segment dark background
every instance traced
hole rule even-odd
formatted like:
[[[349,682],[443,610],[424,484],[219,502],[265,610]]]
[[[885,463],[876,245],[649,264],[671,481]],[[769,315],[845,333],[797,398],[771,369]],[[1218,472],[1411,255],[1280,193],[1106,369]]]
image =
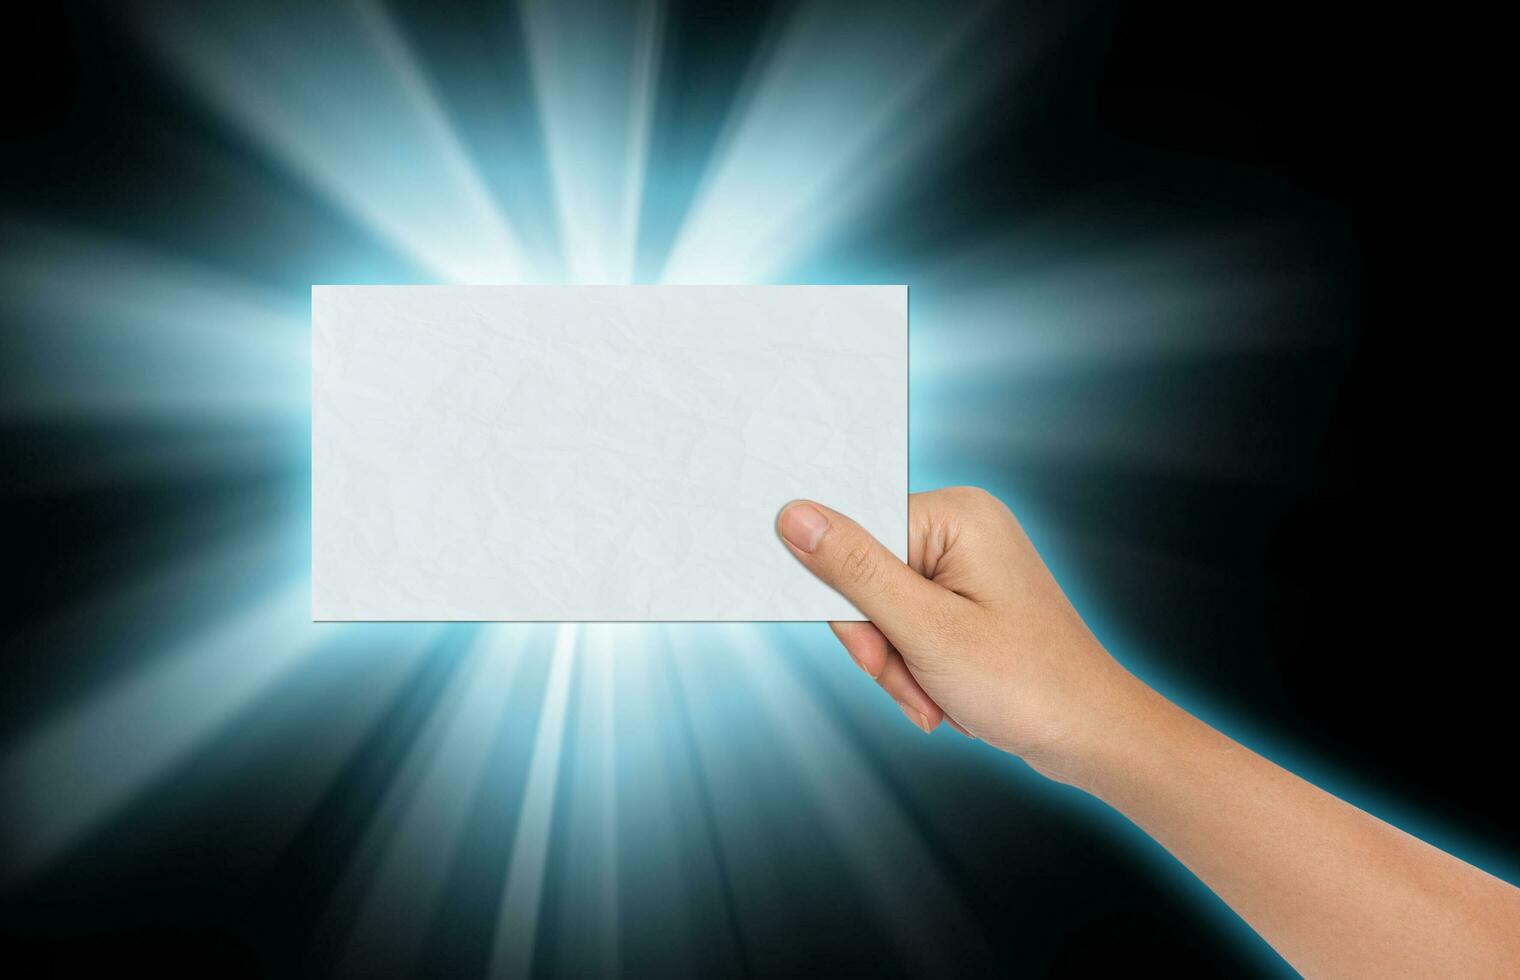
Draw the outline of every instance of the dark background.
[[[1216,479],[1054,460],[1009,475],[1022,497],[1090,536],[1129,539],[1207,570],[1207,587],[1105,570],[1092,574],[1089,591],[1131,634],[1150,637],[1167,669],[1243,725],[1280,734],[1293,762],[1312,758],[1333,788],[1505,876],[1520,863],[1512,784],[1514,694],[1500,617],[1509,610],[1508,366],[1487,336],[1508,319],[1487,308],[1503,277],[1480,249],[1488,202],[1480,156],[1461,116],[1473,96],[1445,59],[1461,60],[1441,27],[1305,3],[1094,3],[1016,86],[1021,112],[980,118],[978,139],[929,190],[936,208],[917,227],[923,240],[1102,192],[1136,221],[1195,228],[1291,217],[1307,264],[1336,284],[1333,301],[1318,308],[1337,342],[1312,351],[1254,357],[1215,377],[1236,391],[1254,445],[1282,447],[1297,468],[1294,481]],[[1141,855],[1075,799],[1056,794],[1030,802],[1024,828],[1043,844],[986,839],[990,814],[970,777],[943,777],[978,859],[954,867],[1006,971],[1074,975],[1102,965],[1243,974],[1273,971],[1272,962],[1155,855]],[[161,134],[198,122],[105,13],[86,6],[11,11],[3,44],[3,213],[117,227],[140,222],[144,195],[172,213],[174,174],[161,168]],[[2,898],[4,959],[67,972],[118,968],[131,959],[159,968],[284,973],[315,961],[293,910],[307,881],[205,860],[224,843],[216,838],[159,842],[160,875],[83,875],[78,862]],[[211,491],[257,495],[257,478],[222,487],[168,481],[63,493],[52,479],[115,438],[108,428],[1,424],[3,545],[13,580],[0,599],[7,620],[21,625],[132,569],[134,529]],[[675,3],[672,75],[753,43],[776,11],[753,4],[729,14]],[[43,651],[7,641],[0,674],[7,735],[36,716],[53,670]],[[881,969],[868,935],[841,940],[822,928],[793,940],[820,967]],[[1053,16],[1034,7],[999,22],[1012,36],[1019,16]],[[242,826],[231,817],[216,826],[233,842]],[[264,878],[255,900],[236,882]],[[155,234],[172,245],[172,221]]]

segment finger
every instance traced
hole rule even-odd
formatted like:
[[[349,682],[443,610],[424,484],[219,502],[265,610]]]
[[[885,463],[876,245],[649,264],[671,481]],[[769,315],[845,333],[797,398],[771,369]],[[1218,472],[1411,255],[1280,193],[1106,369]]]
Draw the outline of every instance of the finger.
[[[837,512],[811,501],[796,501],[787,505],[777,517],[778,532],[795,556],[817,576],[848,599],[891,640],[899,646],[905,641],[923,638],[926,623],[945,622],[954,612],[951,605],[968,601],[936,586],[907,566],[854,521]]]
[[[939,560],[949,547],[951,528],[942,490],[909,494],[909,528],[908,565],[927,579],[933,580]]]
[[[944,722],[953,729],[965,737],[975,740],[976,736],[957,722],[947,714],[944,718]]]
[[[850,622],[833,622],[829,624],[833,632],[858,666],[873,679],[879,677],[885,668],[888,658],[893,652],[888,641],[876,626],[869,622],[854,621]]]
[[[829,624],[858,666],[886,690],[913,724],[926,731],[932,731],[941,719],[950,720],[921,687],[906,666],[901,656],[874,625],[868,622],[841,622]]]
[[[909,495],[909,526],[908,565],[922,576],[949,591],[976,602],[982,602],[996,593],[1005,583],[1005,570],[1016,564],[1005,555],[994,555],[998,542],[1010,540],[1005,524],[1018,525],[1004,504],[986,491],[971,487],[952,487]]]
[[[897,704],[909,721],[927,733],[932,732],[944,717],[943,711],[918,684],[900,654],[894,651],[888,657],[886,665],[876,681]]]

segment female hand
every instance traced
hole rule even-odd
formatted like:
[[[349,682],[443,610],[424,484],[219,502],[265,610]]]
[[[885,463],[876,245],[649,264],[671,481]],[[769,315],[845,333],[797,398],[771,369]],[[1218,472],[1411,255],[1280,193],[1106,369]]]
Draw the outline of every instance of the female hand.
[[[1040,772],[1090,791],[1123,813],[1175,855],[1302,974],[1330,976],[1520,976],[1520,890],[1347,804],[1227,738],[1147,688],[1108,656],[1072,608],[1007,507],[981,490],[958,488],[911,496],[909,558],[906,566],[848,517],[811,502],[792,502],[778,516],[779,533],[800,561],[855,604],[872,621],[831,624],[850,654],[926,732],[946,718],[957,728],[1022,757]]]
[[[1101,647],[1060,589],[1009,509],[980,488],[958,487],[910,496],[908,562],[906,566],[851,519],[819,504],[800,500],[785,507],[777,520],[782,539],[804,565],[855,604],[872,622],[835,622],[831,627],[859,666],[897,702],[910,720],[929,732],[944,718],[957,729],[1024,758],[1041,773],[1069,782],[1082,778],[1083,762],[1143,694],[1144,688]]]

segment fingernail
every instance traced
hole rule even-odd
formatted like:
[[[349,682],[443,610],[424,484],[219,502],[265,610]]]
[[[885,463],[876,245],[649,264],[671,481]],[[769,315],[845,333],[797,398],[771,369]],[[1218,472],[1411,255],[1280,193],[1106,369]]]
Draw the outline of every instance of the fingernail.
[[[875,680],[875,675],[872,675],[863,661],[852,652],[850,656],[856,665],[864,672],[865,672]]]
[[[812,553],[827,530],[829,525],[826,517],[817,507],[805,502],[793,502],[783,509],[778,521],[778,527],[782,537],[794,547],[806,553]]]
[[[975,740],[975,736],[962,726],[946,715],[945,722],[956,731],[968,738]]]
[[[911,722],[922,729],[926,733],[931,733],[931,728],[927,715],[918,709],[913,707],[905,701],[898,701],[897,704]]]

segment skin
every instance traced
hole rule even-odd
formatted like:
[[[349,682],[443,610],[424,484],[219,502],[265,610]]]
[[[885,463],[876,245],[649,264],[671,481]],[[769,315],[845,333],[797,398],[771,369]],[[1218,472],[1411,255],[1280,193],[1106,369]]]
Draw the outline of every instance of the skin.
[[[909,562],[905,565],[854,521],[820,504],[797,500],[781,511],[777,525],[783,541],[802,564],[853,602],[871,621],[830,624],[852,659],[927,733],[942,722],[1021,758],[1043,775],[1090,792],[1124,814],[1174,854],[1302,974],[1315,977],[1520,977],[1520,890],[1345,803],[1227,738],[1148,688],[1103,649],[1064,595],[1009,509],[982,489],[952,488],[910,496]]]

